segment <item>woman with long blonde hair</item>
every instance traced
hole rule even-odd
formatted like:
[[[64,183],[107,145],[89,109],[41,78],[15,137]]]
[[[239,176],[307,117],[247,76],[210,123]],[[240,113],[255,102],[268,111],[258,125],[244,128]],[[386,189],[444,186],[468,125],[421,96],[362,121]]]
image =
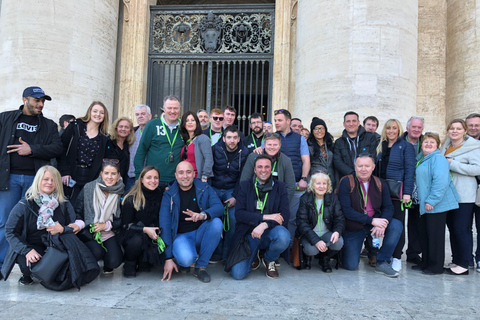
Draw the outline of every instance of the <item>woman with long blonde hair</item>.
[[[402,126],[399,120],[395,119],[390,119],[385,124],[382,131],[380,142],[377,148],[376,176],[386,180],[390,180],[394,183],[402,183],[402,190],[401,199],[391,199],[394,206],[394,218],[400,221],[405,225],[405,213],[403,205],[408,205],[411,201],[411,197],[414,187],[415,159],[415,151],[412,144],[402,138],[403,130]],[[393,254],[392,268],[398,272],[402,269],[401,258],[405,241],[405,228],[401,235]]]

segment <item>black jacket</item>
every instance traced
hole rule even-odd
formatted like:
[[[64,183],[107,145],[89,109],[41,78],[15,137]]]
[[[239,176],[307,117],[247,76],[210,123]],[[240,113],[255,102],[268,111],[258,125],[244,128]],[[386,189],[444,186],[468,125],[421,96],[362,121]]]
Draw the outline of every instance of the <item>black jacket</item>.
[[[7,221],[5,228],[5,236],[9,243],[9,248],[3,265],[1,271],[4,278],[6,280],[12,269],[15,264],[16,259],[18,255],[26,255],[31,249],[29,246],[29,241],[27,238],[28,230],[36,228],[36,222],[38,214],[38,206],[32,201],[27,201],[26,199],[22,198],[15,206],[12,210]],[[67,225],[75,221],[75,213],[71,204],[68,201],[60,205],[55,211],[56,213],[59,209],[65,218],[64,233],[72,233],[73,229]]]
[[[341,137],[335,141],[334,152],[334,167],[338,172],[340,177],[342,177],[351,174],[355,171],[352,153],[350,149],[350,145],[348,141],[349,137],[345,129]],[[357,146],[356,150],[357,150],[356,154],[357,156],[362,153],[369,153],[375,160],[376,156],[376,149],[378,142],[374,133],[368,132],[360,125],[355,141]]]
[[[49,164],[50,160],[59,156],[62,152],[62,144],[58,132],[56,123],[40,114],[38,116],[39,124],[34,138],[34,142],[29,144],[32,152],[30,156],[34,158],[35,171],[45,165]],[[3,150],[0,154],[0,172],[2,172],[2,179],[0,179],[0,191],[6,191],[9,187],[10,161],[10,154],[7,153],[7,146],[14,143],[15,132],[19,117],[22,115],[23,105],[17,110],[0,113],[0,150]]]
[[[318,222],[318,212],[316,206],[314,193],[308,192],[301,196],[296,218],[297,223],[296,236],[304,236],[312,246],[321,240],[314,230]],[[335,194],[330,193],[324,196],[323,220],[327,228],[332,232],[338,232],[341,236],[345,228],[345,220],[339,200]]]
[[[69,175],[76,180],[77,156],[78,142],[81,132],[84,132],[87,124],[81,120],[77,119],[71,123],[65,130],[61,137],[61,141],[63,145],[64,150],[59,158],[57,159],[58,163],[58,169],[60,172],[61,176]],[[118,159],[118,158],[113,151],[113,143],[108,137],[103,134],[99,133],[100,137],[100,149],[93,161],[90,173],[89,181],[95,180],[98,176],[100,172],[103,158],[113,158]]]

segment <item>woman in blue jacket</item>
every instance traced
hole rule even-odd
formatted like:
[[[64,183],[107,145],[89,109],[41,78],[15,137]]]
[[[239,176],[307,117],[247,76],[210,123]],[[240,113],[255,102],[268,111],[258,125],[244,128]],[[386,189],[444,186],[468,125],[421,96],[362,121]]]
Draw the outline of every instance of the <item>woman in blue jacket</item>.
[[[391,180],[403,182],[403,195],[402,199],[391,199],[394,206],[394,218],[401,221],[404,226],[405,222],[405,212],[402,208],[402,204],[410,203],[414,185],[415,159],[415,152],[413,146],[401,137],[403,130],[400,122],[396,119],[391,119],[386,122],[382,131],[380,143],[377,148],[377,176],[386,180]],[[393,253],[392,268],[397,271],[401,271],[401,257],[405,241],[405,230],[404,230]]]
[[[440,274],[444,272],[443,266],[445,255],[445,230],[447,211],[458,208],[458,201],[460,200],[455,187],[450,177],[449,168],[449,164],[438,148],[440,143],[439,134],[431,133],[426,133],[423,138],[421,144],[422,152],[417,155],[416,179],[419,201],[420,216],[418,230],[420,237],[420,243],[422,251],[422,263],[411,267],[415,270],[421,270],[423,274],[431,275],[436,274]]]

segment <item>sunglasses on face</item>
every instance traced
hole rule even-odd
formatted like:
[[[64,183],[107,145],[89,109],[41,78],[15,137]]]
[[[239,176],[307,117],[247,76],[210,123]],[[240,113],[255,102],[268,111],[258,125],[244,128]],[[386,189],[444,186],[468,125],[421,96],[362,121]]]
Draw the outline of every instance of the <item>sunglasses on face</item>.
[[[224,119],[224,117],[216,117],[214,116],[211,118],[215,121],[223,121]]]

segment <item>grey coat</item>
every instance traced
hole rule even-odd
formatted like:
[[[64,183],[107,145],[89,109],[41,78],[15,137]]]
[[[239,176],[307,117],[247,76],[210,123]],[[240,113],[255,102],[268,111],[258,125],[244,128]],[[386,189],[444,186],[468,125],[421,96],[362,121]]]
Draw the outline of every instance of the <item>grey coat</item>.
[[[295,176],[290,158],[283,153],[279,152],[280,154],[277,165],[276,171],[278,174],[278,180],[285,183],[287,189],[289,201],[291,201],[292,198],[296,189],[296,185]],[[254,175],[254,164],[255,160],[258,155],[254,152],[248,155],[246,162],[242,171],[240,181],[246,180],[252,178]]]
[[[197,177],[201,180],[203,176],[209,178],[213,176],[212,168],[214,164],[210,138],[207,135],[203,134],[196,137],[192,143],[195,147],[194,151],[195,157],[195,162],[197,170]]]
[[[476,199],[477,181],[475,177],[476,176],[480,175],[480,142],[470,137],[468,137],[460,148],[447,155],[447,158],[451,158],[453,159],[450,165],[450,171],[452,175],[453,182],[460,197],[461,198],[460,203],[474,203]],[[451,140],[448,138],[440,151],[444,154],[451,144]]]

